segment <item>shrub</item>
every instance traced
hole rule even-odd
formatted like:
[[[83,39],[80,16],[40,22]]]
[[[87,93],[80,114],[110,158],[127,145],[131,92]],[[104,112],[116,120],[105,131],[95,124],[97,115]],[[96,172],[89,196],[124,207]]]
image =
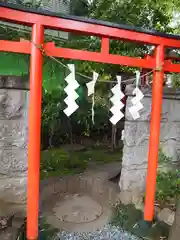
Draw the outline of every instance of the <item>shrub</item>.
[[[164,204],[165,202],[168,203],[175,200],[180,198],[180,170],[176,169],[170,169],[170,170],[165,172],[159,171],[157,177],[156,197],[156,200],[161,203]],[[172,158],[166,156],[160,148],[159,155],[159,162],[163,168],[164,166],[165,165],[170,165],[172,160]]]

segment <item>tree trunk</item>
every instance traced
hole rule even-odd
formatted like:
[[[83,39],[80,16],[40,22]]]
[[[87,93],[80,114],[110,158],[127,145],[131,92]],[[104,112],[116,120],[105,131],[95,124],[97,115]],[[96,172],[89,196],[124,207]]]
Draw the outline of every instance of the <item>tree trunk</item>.
[[[73,144],[73,138],[72,129],[71,120],[68,118],[69,132],[70,144]]]
[[[50,133],[49,142],[49,147],[52,148],[53,148],[53,137],[54,133],[53,129],[54,128],[50,129]]]
[[[116,147],[116,137],[117,129],[116,125],[112,125],[112,134],[111,145],[112,149],[111,147],[112,151],[112,152],[116,149],[117,145]]]

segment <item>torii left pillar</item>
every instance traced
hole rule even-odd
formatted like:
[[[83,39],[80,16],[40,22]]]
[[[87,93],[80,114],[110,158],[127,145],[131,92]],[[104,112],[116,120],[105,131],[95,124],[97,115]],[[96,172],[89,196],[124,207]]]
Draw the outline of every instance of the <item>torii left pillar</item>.
[[[152,98],[152,104],[151,117],[150,130],[149,147],[148,166],[146,186],[146,197],[145,202],[144,219],[148,222],[152,222],[154,215],[154,204],[156,189],[156,182],[158,162],[158,153],[159,149],[160,131],[161,114],[162,106],[163,87],[164,77],[164,53],[165,49],[163,45],[158,45],[160,46],[156,46],[155,52],[155,56],[154,56],[156,64],[156,68],[154,71],[153,75]]]
[[[30,94],[29,117],[29,126],[28,149],[28,174],[27,207],[27,240],[38,240],[38,224],[39,202],[39,193],[40,171],[40,151],[41,141],[40,137],[41,125],[41,110],[42,88],[42,75],[43,61],[43,57],[42,53],[40,49],[44,42],[44,27],[38,24],[34,24],[32,28],[31,58],[30,65]]]

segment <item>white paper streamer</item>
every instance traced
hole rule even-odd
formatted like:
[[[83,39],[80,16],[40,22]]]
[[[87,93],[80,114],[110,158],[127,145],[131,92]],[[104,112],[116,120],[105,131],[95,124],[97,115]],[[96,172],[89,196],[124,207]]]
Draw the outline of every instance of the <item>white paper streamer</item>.
[[[125,137],[125,132],[126,131],[122,130],[121,135],[121,140],[124,141]]]
[[[166,85],[169,87],[167,88],[172,88],[173,86],[173,82],[172,75],[170,74],[167,75],[167,80]]]
[[[68,117],[74,113],[79,107],[75,101],[76,101],[79,96],[76,92],[75,90],[79,87],[79,85],[75,78],[75,68],[74,64],[68,64],[68,67],[70,71],[70,73],[65,79],[65,81],[69,84],[65,87],[64,91],[66,92],[67,96],[64,100],[64,101],[67,105],[67,107],[68,108],[64,109],[64,112]]]
[[[92,94],[92,109],[91,107],[92,115],[92,122],[94,125],[94,113],[95,97],[95,85],[99,76],[99,74],[95,72],[93,72],[93,80],[86,84],[88,91],[88,96],[91,96]]]
[[[138,86],[139,84],[140,76],[140,72],[137,71],[136,74],[136,88],[134,89],[132,94],[135,95],[134,99],[133,97],[131,101],[133,105],[133,106],[129,108],[129,112],[130,112],[134,120],[138,119],[139,117],[140,119],[140,115],[139,112],[142,108],[143,110],[143,104],[142,106],[141,100],[142,100],[144,96],[142,92],[140,90]]]
[[[121,99],[123,99],[125,95],[124,94],[121,90],[121,76],[117,76],[117,80],[118,82],[111,90],[113,94],[113,95],[110,100],[111,101],[113,105],[110,110],[111,111],[113,115],[110,119],[111,123],[114,125],[116,125],[118,121],[124,117],[124,115],[121,111],[121,110],[124,106],[124,105],[121,101]]]

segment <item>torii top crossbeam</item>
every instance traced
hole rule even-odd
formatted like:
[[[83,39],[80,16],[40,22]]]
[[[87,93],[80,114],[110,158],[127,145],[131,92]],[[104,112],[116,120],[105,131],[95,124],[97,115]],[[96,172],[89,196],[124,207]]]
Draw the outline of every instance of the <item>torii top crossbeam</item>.
[[[42,25],[46,28],[48,28],[87,35],[97,36],[102,38],[101,45],[101,53],[70,49],[57,48],[51,43],[47,43],[43,46],[48,56],[50,56],[66,58],[99,62],[124,65],[134,67],[146,68],[151,69],[155,68],[155,59],[151,58],[143,59],[109,54],[109,39],[118,39],[122,41],[130,41],[150,45],[154,45],[156,46],[162,44],[166,47],[180,48],[180,36],[169,34],[160,33],[155,31],[145,30],[135,27],[91,19],[72,16],[63,16],[51,12],[27,8],[11,4],[0,3],[0,8],[1,14],[0,19],[6,21],[14,22],[30,26],[34,24]],[[1,41],[0,47],[0,51],[9,51],[30,54],[30,43],[26,42],[16,42],[12,43],[5,41]],[[179,66],[166,61],[165,63],[164,70],[168,72],[179,72]]]
[[[138,28],[101,21],[71,16],[62,16],[50,12],[26,8],[12,4],[0,3],[0,20],[27,25],[32,27],[32,40],[19,42],[0,40],[0,51],[4,51],[29,54],[31,55],[30,72],[30,94],[29,117],[28,159],[28,190],[27,213],[27,239],[32,240],[37,240],[38,236],[39,177],[40,159],[41,99],[43,54],[55,57],[91,61],[135,67],[153,69],[153,77],[152,106],[150,132],[148,166],[146,193],[145,211],[144,215],[145,221],[152,221],[154,212],[154,203],[156,183],[156,177],[158,157],[162,97],[164,72],[180,72],[180,64],[174,64],[169,60],[165,60],[165,48],[180,48],[180,36],[160,33],[153,31],[149,31]],[[91,35],[101,37],[101,52],[92,52],[81,50],[62,48],[56,47],[52,42],[44,43],[44,28],[54,29],[86,35]],[[122,56],[109,53],[110,43],[110,39],[116,39],[122,41],[128,41],[155,46],[155,52],[153,56],[148,56],[144,58]]]

